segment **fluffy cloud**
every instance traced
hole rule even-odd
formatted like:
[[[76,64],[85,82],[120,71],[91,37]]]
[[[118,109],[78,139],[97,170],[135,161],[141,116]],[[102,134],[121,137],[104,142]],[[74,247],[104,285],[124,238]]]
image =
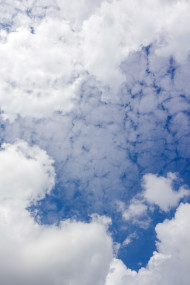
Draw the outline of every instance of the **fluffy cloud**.
[[[123,220],[129,223],[135,224],[144,229],[148,228],[150,224],[151,220],[151,213],[155,210],[153,205],[157,205],[161,210],[166,212],[170,210],[175,207],[177,207],[180,201],[188,196],[190,196],[190,192],[185,185],[180,186],[178,190],[174,190],[174,182],[178,181],[179,179],[175,173],[167,173],[167,177],[159,176],[150,173],[143,176],[141,185],[144,191],[140,192],[130,201],[129,205],[126,206],[124,202],[120,201],[117,202],[117,209],[122,215]],[[128,243],[132,239],[128,238],[124,243]]]
[[[123,212],[123,218],[126,220],[128,220],[132,218],[132,217],[136,217],[137,215],[137,217],[143,215],[147,210],[147,206],[143,204],[139,201],[134,199],[129,206],[128,209]]]
[[[158,0],[153,3],[148,0],[143,2],[138,0],[132,1],[103,1],[99,0],[94,2],[86,1],[67,3],[63,1],[59,4],[48,1],[28,1],[24,3],[18,0],[12,8],[9,2],[0,4],[3,12],[2,19],[2,26],[0,46],[1,61],[0,86],[0,104],[3,117],[12,121],[19,115],[24,117],[28,116],[39,118],[51,116],[56,110],[66,113],[72,110],[74,97],[79,96],[78,88],[86,81],[86,74],[90,74],[97,79],[96,87],[101,86],[102,100],[109,102],[117,102],[117,92],[122,86],[126,79],[121,70],[121,65],[131,52],[140,50],[142,46],[153,44],[155,49],[155,53],[164,56],[173,56],[180,62],[185,61],[189,51],[189,17],[190,5],[186,0],[165,2]],[[72,28],[76,24],[78,28]]]
[[[144,197],[149,203],[157,205],[164,211],[167,211],[173,207],[176,207],[180,200],[185,197],[190,195],[190,191],[188,190],[183,186],[182,186],[177,190],[179,191],[175,191],[172,186],[173,182],[177,179],[176,175],[172,173],[168,173],[167,177],[159,177],[155,175],[151,174],[146,174],[143,178],[143,186],[145,190],[144,191],[143,195]]]
[[[122,217],[125,221],[130,222],[131,222],[134,224],[136,224],[142,228],[146,228],[149,226],[150,220],[147,213],[148,207],[144,202],[142,199],[135,198],[134,197],[127,208],[123,202],[119,202],[117,203],[118,209],[122,213]]]
[[[71,29],[66,21],[52,20],[44,20],[44,21],[35,27],[35,33],[31,33],[30,30],[23,27],[18,28],[15,32],[9,33],[3,31],[4,38],[0,45],[1,62],[2,62],[0,86],[1,93],[0,98],[0,104],[4,119],[8,118],[12,122],[18,115],[23,116],[29,116],[39,118],[50,116],[53,112],[58,110],[66,113],[71,110],[73,104],[73,100],[79,84],[78,71],[80,63],[80,54],[77,50],[77,46],[75,36]]]
[[[10,204],[13,201],[23,202],[22,209],[29,205],[30,202],[34,202],[39,199],[44,197],[46,193],[49,193],[53,186],[55,182],[54,180],[55,176],[54,169],[52,165],[53,161],[49,158],[45,151],[41,150],[36,146],[29,148],[27,144],[23,141],[20,141],[12,145],[10,144],[4,144],[1,146],[0,157],[0,174],[1,172],[0,179],[1,190],[0,192],[1,206],[3,202]]]
[[[19,142],[13,145],[4,144],[0,152],[0,215],[0,229],[1,233],[0,242],[0,253],[1,257],[0,264],[0,282],[5,285],[18,284],[74,284],[104,284],[105,279],[112,256],[112,242],[106,231],[108,221],[104,217],[103,219],[94,217],[91,223],[85,223],[68,220],[64,221],[58,226],[47,226],[38,224],[25,208],[50,191],[54,184],[54,170],[52,166],[52,161],[45,152],[37,147],[30,147],[24,142]]]
[[[148,0],[142,2],[138,0],[132,1],[121,1],[104,2],[99,10],[86,21],[83,26],[84,46],[83,44],[85,65],[87,69],[99,79],[111,86],[113,91],[114,86],[119,86],[124,80],[123,74],[119,71],[121,62],[128,56],[130,52],[139,50],[142,46],[146,46],[155,43],[156,53],[161,55],[168,56],[172,55],[180,61],[185,59],[189,51],[189,38],[190,30],[188,25],[189,21],[188,15],[190,10],[190,4],[186,1],[176,1],[164,2],[159,0],[152,2]],[[183,21],[178,20],[183,18]]]
[[[138,272],[127,269],[123,263],[119,259],[114,259],[111,266],[109,275],[107,277],[106,285],[116,285],[128,284],[134,285],[165,284],[163,285],[181,284],[188,285],[190,281],[189,272],[190,244],[190,231],[189,227],[190,209],[190,204],[181,204],[177,210],[174,218],[170,220],[166,220],[156,226],[156,231],[158,240],[157,245],[157,251],[153,255],[145,268],[141,268]]]

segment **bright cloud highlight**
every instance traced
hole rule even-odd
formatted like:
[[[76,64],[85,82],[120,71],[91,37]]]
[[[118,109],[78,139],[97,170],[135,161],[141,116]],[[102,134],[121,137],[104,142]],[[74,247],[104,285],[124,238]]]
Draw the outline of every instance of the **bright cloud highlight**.
[[[172,207],[176,207],[180,200],[185,197],[190,195],[190,191],[183,186],[178,189],[178,191],[173,190],[172,187],[173,182],[177,179],[176,175],[172,173],[168,173],[167,177],[166,178],[162,177],[158,177],[154,175],[150,174],[145,175],[143,178],[143,185],[145,190],[143,194],[144,197],[149,203],[157,205],[164,211],[169,211]]]

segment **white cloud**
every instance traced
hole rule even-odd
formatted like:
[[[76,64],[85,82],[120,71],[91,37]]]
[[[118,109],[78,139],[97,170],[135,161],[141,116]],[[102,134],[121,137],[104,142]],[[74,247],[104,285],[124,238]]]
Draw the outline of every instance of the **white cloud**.
[[[190,3],[187,1],[174,1],[164,2],[159,0],[152,2],[148,0],[142,2],[138,0],[128,1],[123,0],[119,1],[104,2],[101,6],[99,10],[90,17],[88,21],[84,22],[83,29],[84,45],[83,45],[85,65],[87,69],[105,84],[111,85],[113,91],[115,86],[119,87],[124,78],[119,69],[121,62],[126,59],[130,52],[139,50],[142,46],[146,46],[153,43],[155,44],[157,54],[167,56],[173,55],[180,61],[184,60],[188,54],[189,50],[189,39],[190,31],[189,19]]]
[[[37,147],[30,147],[24,142],[18,142],[14,145],[4,144],[0,152],[0,229],[1,233],[0,240],[0,283],[5,285],[44,284],[56,285],[61,284],[86,284],[103,285],[112,257],[112,241],[106,231],[109,220],[105,218],[94,217],[91,223],[86,223],[67,220],[63,222],[58,226],[53,225],[49,226],[37,224],[31,215],[25,208],[38,199],[43,198],[46,193],[50,191],[54,184],[54,170],[52,166],[53,161],[49,158],[45,152]]]
[[[1,146],[0,157],[0,183],[1,187],[0,195],[1,203],[4,202],[9,204],[11,201],[15,201],[22,202],[24,209],[30,202],[34,202],[39,199],[44,197],[47,192],[48,194],[54,185],[54,181],[55,175],[53,165],[52,167],[53,161],[48,156],[45,151],[39,149],[36,145],[31,148],[23,141],[19,141],[13,145],[9,144],[4,144]]]
[[[134,197],[127,208],[123,202],[118,202],[117,205],[119,211],[121,211],[123,220],[136,224],[142,228],[146,228],[149,226],[150,220],[147,213],[148,207],[144,202],[142,199],[138,199],[138,197]]]
[[[11,0],[7,0],[0,3],[0,17],[1,23],[6,23],[11,26],[8,27],[12,29],[21,25],[26,26],[24,27],[31,25],[31,23],[39,23],[43,19],[47,17],[52,19],[57,18],[61,19],[65,19],[70,22],[71,25],[75,28],[79,28],[83,21],[85,20],[98,9],[101,4],[104,0],[94,0],[93,2],[89,0],[80,0],[82,1],[73,0],[69,2],[65,0],[58,1],[50,0],[42,0],[34,1],[36,0],[19,1],[15,1],[14,4]]]
[[[141,202],[137,200],[133,200],[130,204],[128,208],[128,209],[123,212],[123,218],[126,220],[130,220],[130,218],[134,217],[138,217],[146,213],[147,209],[147,206],[142,203]]]
[[[127,207],[124,202],[120,201],[116,202],[117,210],[121,212],[123,220],[129,223],[135,224],[140,227],[145,229],[149,227],[151,221],[150,212],[154,212],[154,205],[157,205],[162,210],[166,212],[175,207],[179,204],[180,200],[184,199],[185,197],[190,195],[190,191],[184,185],[180,186],[178,190],[174,190],[173,187],[174,181],[179,180],[175,173],[168,173],[166,178],[161,176],[159,176],[152,174],[147,174],[143,176],[142,182],[143,192],[136,195],[130,202]],[[127,244],[131,242],[130,237],[127,237],[123,244]]]
[[[189,130],[187,117],[189,86],[189,63],[177,64],[184,61],[189,52],[189,17],[190,5],[188,1],[157,0],[112,1],[69,1],[63,0],[58,3],[52,0],[26,1],[7,1],[0,2],[0,19],[4,26],[0,33],[0,57],[1,61],[0,84],[0,106],[3,118],[13,122],[17,117],[50,118],[46,120],[37,120],[30,118],[16,120],[13,124],[6,123],[6,128],[1,131],[8,141],[15,141],[15,137],[24,137],[31,143],[36,142],[51,153],[56,160],[60,173],[59,178],[64,184],[64,192],[71,198],[74,192],[72,185],[74,179],[80,181],[80,187],[92,195],[93,206],[99,209],[108,197],[111,201],[127,192],[136,181],[141,167],[144,169],[158,162],[153,155],[165,150],[165,141],[170,149],[171,161],[173,161],[171,140],[174,133],[182,142],[177,147],[179,154],[186,159],[189,144],[185,136]],[[2,218],[0,224],[2,234],[0,252],[5,260],[0,276],[0,281],[4,284],[65,284],[103,284],[111,258],[111,240],[106,231],[107,220],[95,219],[89,224],[70,221],[62,223],[59,228],[39,225],[33,221],[25,207],[48,193],[54,185],[54,173],[51,160],[43,150],[20,143],[12,145],[5,144],[0,154],[0,187],[0,210]],[[183,186],[177,192],[172,189],[172,176],[162,177],[148,175],[146,184],[145,197],[150,204],[157,204],[164,212],[177,205],[189,193]],[[134,198],[128,208],[122,207],[123,218],[140,226],[145,222],[147,207],[143,200]],[[115,270],[113,284],[125,284],[126,275],[136,276],[135,272],[126,269],[121,261],[116,260],[113,266]],[[159,268],[161,263],[170,259],[170,254],[158,253],[150,260],[150,267]],[[175,79],[171,81],[171,76],[168,72],[170,55],[177,57]],[[154,43],[147,58],[141,46]],[[124,80],[126,90],[114,95]],[[168,115],[174,115],[168,124],[168,132],[165,127]],[[54,111],[60,111],[67,116],[54,115]],[[129,235],[123,244],[129,243],[133,237]],[[162,91],[158,95],[155,90],[156,84]],[[133,161],[133,156],[138,153],[137,163]],[[120,179],[126,172],[126,182]],[[120,65],[125,60],[123,68],[121,73]],[[102,99],[111,104],[103,104]],[[160,164],[168,164],[159,159]],[[144,275],[153,276],[145,271]],[[148,67],[150,74],[145,73]],[[182,98],[179,94],[186,94]]]
[[[80,0],[82,1],[73,0],[69,2],[66,0],[61,0],[58,5],[61,9],[62,13],[61,14],[72,24],[70,25],[74,25],[75,28],[80,28],[80,25],[86,20],[93,14],[94,14],[96,10],[100,7],[101,3],[105,1],[103,0],[96,0],[92,2],[91,0]]]
[[[186,285],[190,282],[188,269],[190,254],[189,246],[190,234],[189,226],[190,204],[180,204],[173,219],[164,221],[156,226],[157,240],[157,250],[151,258],[146,268],[142,268],[137,272],[127,269],[121,260],[112,258],[113,243],[107,232],[107,225],[111,220],[94,214],[90,223],[79,222],[68,220],[61,222],[59,226],[52,225],[50,226],[37,224],[25,208],[50,191],[54,184],[55,173],[52,165],[53,161],[47,156],[46,152],[36,147],[29,147],[25,142],[21,141],[14,144],[4,144],[0,152],[0,228],[1,232],[0,241],[0,253],[1,257],[0,264],[0,282],[5,285],[44,284],[51,285],[66,284],[122,285],[126,283],[135,285],[162,284],[173,285],[175,281]],[[140,205],[141,201],[134,200],[130,211],[126,212],[127,218],[137,218],[144,213],[145,208]],[[171,173],[165,178],[167,182],[177,178]],[[131,234],[122,246],[126,245],[136,236]],[[136,210],[139,205],[141,210]],[[110,268],[111,259],[112,263]]]
[[[80,84],[79,74],[80,66],[80,54],[77,48],[76,37],[66,21],[54,20],[43,20],[39,25],[35,26],[35,34],[32,34],[29,29],[21,27],[14,32],[5,35],[6,37],[0,45],[1,70],[0,75],[0,104],[4,119],[7,118],[12,121],[19,115],[40,118],[51,116],[53,112],[58,110],[67,113],[72,109],[74,98],[77,92],[77,89]]]
[[[190,246],[190,230],[189,226],[190,212],[190,204],[181,204],[177,210],[174,218],[170,220],[166,220],[156,226],[156,231],[158,240],[157,246],[157,250],[150,259],[146,268],[141,268],[138,272],[127,269],[121,261],[122,260],[114,259],[110,268],[110,272],[107,277],[106,285],[121,285],[125,284],[138,285],[152,285],[150,284],[159,285],[159,284],[168,285],[179,284],[188,285],[190,281],[189,272]]]
[[[185,197],[190,195],[190,191],[183,186],[181,186],[176,192],[173,188],[173,184],[176,179],[177,179],[176,175],[172,173],[168,173],[167,177],[160,177],[152,174],[148,174],[144,175],[143,180],[144,193],[143,194],[144,198],[148,201],[146,202],[157,205],[164,211],[169,211],[172,207],[176,207],[181,199]]]
[[[174,56],[180,62],[185,60],[189,51],[189,19],[190,3],[184,0],[164,2],[160,0],[152,2],[148,0],[143,2],[139,0],[129,1],[93,1],[86,0],[78,2],[74,0],[70,2],[64,1],[57,3],[48,0],[46,1],[28,1],[24,3],[17,1],[14,6],[9,2],[0,4],[3,12],[0,16],[5,31],[1,32],[0,53],[1,66],[0,81],[0,105],[4,117],[12,121],[19,115],[23,117],[29,116],[39,118],[51,116],[54,111],[69,112],[74,104],[73,99],[79,96],[78,90],[80,83],[86,81],[86,72],[97,78],[96,87],[101,87],[102,99],[107,102],[118,102],[118,97],[116,93],[126,79],[120,68],[121,64],[128,56],[132,52],[140,50],[143,45],[153,44],[156,54],[163,56]],[[147,91],[147,97],[142,100],[140,108],[149,111],[155,103],[151,92]],[[147,101],[151,102],[151,107],[147,107]],[[73,30],[73,25],[78,27]],[[34,33],[29,32],[33,29]]]

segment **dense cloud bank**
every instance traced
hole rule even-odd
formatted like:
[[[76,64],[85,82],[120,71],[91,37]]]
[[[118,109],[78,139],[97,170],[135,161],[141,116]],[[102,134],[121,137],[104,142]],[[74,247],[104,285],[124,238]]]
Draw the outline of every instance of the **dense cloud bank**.
[[[79,1],[23,0],[13,1],[0,1],[0,121],[1,125],[0,178],[0,283],[7,285],[42,284],[88,285],[153,284],[190,284],[188,270],[190,255],[190,233],[188,229],[188,221],[190,217],[189,194],[190,153],[189,149],[190,71],[190,2],[186,0],[135,0]],[[147,232],[152,227],[157,238],[154,254],[146,256],[143,266],[138,272],[128,268],[128,255],[121,260],[118,254],[134,243],[140,244],[138,235]],[[149,247],[149,240],[141,246]]]

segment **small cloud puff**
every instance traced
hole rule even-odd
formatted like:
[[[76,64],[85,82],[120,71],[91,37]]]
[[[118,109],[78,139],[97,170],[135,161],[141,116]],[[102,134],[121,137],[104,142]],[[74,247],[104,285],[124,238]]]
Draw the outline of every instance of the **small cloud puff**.
[[[134,198],[133,198],[128,207],[126,207],[124,203],[120,201],[120,202],[117,203],[117,207],[120,212],[121,210],[123,220],[137,225],[142,228],[147,228],[149,225],[151,220],[150,219],[147,212],[148,211],[148,207],[141,198],[139,200],[138,196]]]
[[[156,205],[160,207],[160,209],[166,212],[170,210],[172,208],[177,206],[180,200],[190,195],[190,191],[183,186],[181,186],[176,192],[173,188],[172,185],[175,180],[177,180],[177,176],[176,175],[172,173],[168,173],[167,177],[160,177],[156,175],[150,174],[148,174],[144,175],[143,180],[143,184],[144,190],[143,195],[146,200],[148,203]]]

